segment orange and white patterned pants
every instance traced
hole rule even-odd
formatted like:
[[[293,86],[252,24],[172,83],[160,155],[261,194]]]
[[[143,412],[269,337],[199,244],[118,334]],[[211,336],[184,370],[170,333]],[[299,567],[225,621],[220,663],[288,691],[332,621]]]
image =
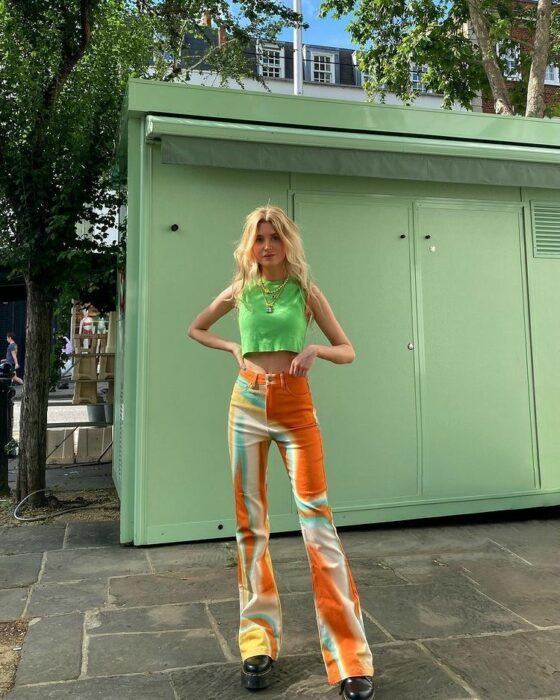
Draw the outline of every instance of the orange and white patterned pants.
[[[269,525],[266,486],[267,457],[271,441],[277,443],[291,483],[310,566],[315,606],[321,649],[327,672],[328,682],[333,685],[350,676],[373,676],[372,654],[366,639],[358,595],[350,568],[335,527],[328,501],[321,435],[307,377],[298,377],[285,372],[266,374],[241,369],[234,385],[230,402],[228,442],[231,460],[237,520],[238,578],[240,597],[240,619],[239,642],[242,660],[262,654],[278,658],[282,637],[281,605],[274,577],[269,549]]]

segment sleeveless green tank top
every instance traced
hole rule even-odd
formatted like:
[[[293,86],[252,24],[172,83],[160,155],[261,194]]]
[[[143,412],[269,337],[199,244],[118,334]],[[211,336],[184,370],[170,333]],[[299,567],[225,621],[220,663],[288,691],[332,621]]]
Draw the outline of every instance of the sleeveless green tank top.
[[[249,283],[245,288],[241,297],[239,307],[239,326],[241,339],[242,355],[253,352],[263,352],[284,350],[298,353],[303,350],[308,323],[305,314],[305,305],[304,296],[298,281],[291,276],[273,307],[273,313],[267,313],[264,295],[257,282]],[[282,285],[281,281],[265,282],[266,287],[273,289]]]

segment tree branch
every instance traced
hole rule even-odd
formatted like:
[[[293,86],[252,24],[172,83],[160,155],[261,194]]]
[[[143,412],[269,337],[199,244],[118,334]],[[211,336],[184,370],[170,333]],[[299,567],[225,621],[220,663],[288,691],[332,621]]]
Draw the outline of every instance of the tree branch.
[[[47,112],[52,108],[68,76],[84,54],[91,40],[90,14],[94,0],[81,0],[80,5],[80,20],[81,34],[79,43],[75,51],[70,50],[63,52],[60,68],[46,89],[43,102],[44,108]],[[68,23],[72,24],[72,17]]]
[[[495,109],[496,113],[508,114],[513,114],[513,109],[510,97],[505,80],[497,60],[494,47],[490,40],[487,26],[481,10],[479,6],[478,0],[468,0],[469,14],[481,53],[483,65],[490,84],[495,103]]]
[[[545,109],[544,86],[544,79],[547,65],[550,46],[550,31],[552,4],[552,0],[538,0],[536,25],[534,43],[533,56],[528,83],[526,116],[543,118]]]

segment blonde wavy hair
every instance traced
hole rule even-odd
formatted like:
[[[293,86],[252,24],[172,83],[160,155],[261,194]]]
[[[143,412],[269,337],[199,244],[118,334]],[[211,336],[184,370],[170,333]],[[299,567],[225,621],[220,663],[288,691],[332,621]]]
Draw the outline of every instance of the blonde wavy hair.
[[[252,249],[255,242],[259,224],[264,221],[270,223],[285,245],[286,256],[284,262],[287,274],[297,280],[302,290],[306,305],[307,316],[312,320],[312,314],[309,304],[309,300],[314,294],[308,263],[306,262],[304,250],[299,229],[295,222],[279,207],[268,205],[257,207],[247,215],[241,237],[233,253],[236,267],[232,281],[232,294],[237,310],[246,286],[256,282],[260,276],[260,267],[253,254]]]

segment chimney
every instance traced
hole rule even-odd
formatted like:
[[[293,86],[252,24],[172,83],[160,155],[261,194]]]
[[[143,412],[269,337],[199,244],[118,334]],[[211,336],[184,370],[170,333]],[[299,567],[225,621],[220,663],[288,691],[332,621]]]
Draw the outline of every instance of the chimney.
[[[202,16],[201,24],[204,26],[211,27],[212,20],[211,17],[210,13],[206,12],[204,12]]]
[[[223,46],[226,42],[226,32],[225,27],[221,26],[218,29],[218,46]]]

